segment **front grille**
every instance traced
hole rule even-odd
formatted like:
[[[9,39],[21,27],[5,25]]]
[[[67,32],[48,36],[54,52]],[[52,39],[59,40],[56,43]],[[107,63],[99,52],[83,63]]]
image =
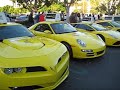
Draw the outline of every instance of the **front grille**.
[[[27,71],[25,72],[34,72],[43,71],[47,71],[44,67],[38,66],[34,67],[26,67]]]
[[[102,54],[104,51],[105,50],[97,52],[97,55]]]
[[[94,56],[94,53],[87,53],[88,58],[90,56]]]
[[[34,86],[30,86],[18,87],[8,87],[12,90],[31,90],[43,88],[43,87],[35,85]]]
[[[120,41],[118,41],[113,44],[114,45],[120,45]]]

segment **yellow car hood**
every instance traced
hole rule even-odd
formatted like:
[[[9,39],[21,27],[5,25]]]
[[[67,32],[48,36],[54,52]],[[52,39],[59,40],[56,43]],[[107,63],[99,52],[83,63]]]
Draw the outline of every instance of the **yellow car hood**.
[[[8,68],[12,67],[16,67],[20,66],[18,67],[35,66],[41,66],[39,65],[46,66],[55,66],[58,62],[59,59],[62,54],[66,52],[67,48],[66,50],[65,46],[60,43],[50,39],[47,39],[43,37],[44,38],[40,38],[32,37],[33,38],[27,37],[28,38],[24,37],[26,38],[17,38],[7,39],[0,43],[0,67],[4,67]],[[60,52],[58,53],[55,52]]]
[[[82,32],[66,33],[66,34],[63,34],[64,36],[63,36],[64,38],[69,38],[70,39],[71,38],[71,39],[74,38],[76,40],[77,43],[77,39],[84,41],[86,43],[87,46],[86,46],[86,48],[90,48],[91,46],[92,48],[98,48],[99,46],[104,46],[106,44],[95,35],[93,36],[91,34],[88,34],[88,33],[82,33]],[[96,47],[92,46],[95,45]],[[62,36],[61,37],[62,37]],[[66,37],[65,36],[66,36]]]
[[[51,40],[49,42],[49,40],[45,38],[29,37],[17,37],[19,38],[14,38],[2,40],[4,41],[0,43],[0,56],[7,58],[19,58],[30,57],[42,55],[47,53],[49,52],[44,52],[43,48],[45,48],[45,46],[49,46],[50,47],[55,45],[58,43],[54,43],[56,42]]]

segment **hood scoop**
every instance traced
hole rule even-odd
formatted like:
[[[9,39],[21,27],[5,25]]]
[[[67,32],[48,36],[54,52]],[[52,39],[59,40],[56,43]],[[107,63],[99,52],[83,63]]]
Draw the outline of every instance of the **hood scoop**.
[[[27,50],[25,49],[30,50],[34,50],[42,48],[44,46],[44,42],[43,44],[40,40],[33,37],[32,38],[30,37],[17,37],[19,38],[15,38],[7,39],[3,40],[3,43],[8,45],[14,48],[22,50]]]

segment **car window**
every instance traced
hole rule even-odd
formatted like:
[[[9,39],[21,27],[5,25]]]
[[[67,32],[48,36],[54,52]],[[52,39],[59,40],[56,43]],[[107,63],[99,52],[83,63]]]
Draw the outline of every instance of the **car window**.
[[[18,37],[29,36],[31,37],[34,36],[27,28],[21,25],[14,25],[10,26],[0,26],[0,40],[12,38]]]
[[[91,17],[85,17],[81,20],[84,21],[91,21]]]
[[[48,24],[40,24],[35,28],[36,31],[45,32],[43,31],[48,30],[52,32]]]
[[[103,19],[108,20],[112,20],[112,16],[110,17],[106,17]]]
[[[120,21],[120,17],[114,17],[114,21]]]
[[[46,19],[55,19],[56,14],[46,14]]]
[[[55,24],[51,24],[52,29],[53,29],[56,34],[61,34],[66,33],[77,32],[77,30],[71,25],[67,23],[53,23]]]
[[[101,31],[108,30],[101,25],[97,24],[94,24],[96,23],[90,25],[98,31]]]
[[[96,23],[101,25],[104,26],[113,26],[108,22],[99,22],[101,23]]]
[[[83,24],[78,24],[77,26],[76,24],[76,28],[78,28],[90,31],[94,31],[95,30],[87,25]]]

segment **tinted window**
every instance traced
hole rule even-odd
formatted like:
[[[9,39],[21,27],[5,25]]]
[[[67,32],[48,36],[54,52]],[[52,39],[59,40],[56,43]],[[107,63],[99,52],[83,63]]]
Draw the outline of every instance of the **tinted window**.
[[[47,14],[46,17],[48,19],[55,19],[56,14]]]
[[[112,17],[106,17],[103,19],[108,20],[112,20]]]
[[[97,30],[100,31],[101,31],[108,30],[102,26],[103,25],[95,24],[90,25]]]
[[[71,25],[67,23],[54,23],[56,24],[51,24],[51,26],[55,33],[58,34],[66,33],[77,32],[77,30]]]
[[[85,17],[87,18],[83,18],[82,21],[91,21],[91,18],[89,17]]]
[[[87,25],[83,24],[78,24],[77,26],[76,24],[76,28],[85,29],[83,30],[93,31],[94,29]]]
[[[0,40],[11,38],[20,37],[26,36],[30,36],[30,37],[34,35],[25,27],[21,25],[13,25],[11,26],[0,26]]]
[[[44,32],[46,30],[52,31],[51,30],[48,24],[40,24],[34,29],[37,31]]]
[[[101,25],[104,26],[113,26],[108,22],[103,22],[99,23],[96,23]]]
[[[120,21],[120,17],[114,17],[114,21]]]

